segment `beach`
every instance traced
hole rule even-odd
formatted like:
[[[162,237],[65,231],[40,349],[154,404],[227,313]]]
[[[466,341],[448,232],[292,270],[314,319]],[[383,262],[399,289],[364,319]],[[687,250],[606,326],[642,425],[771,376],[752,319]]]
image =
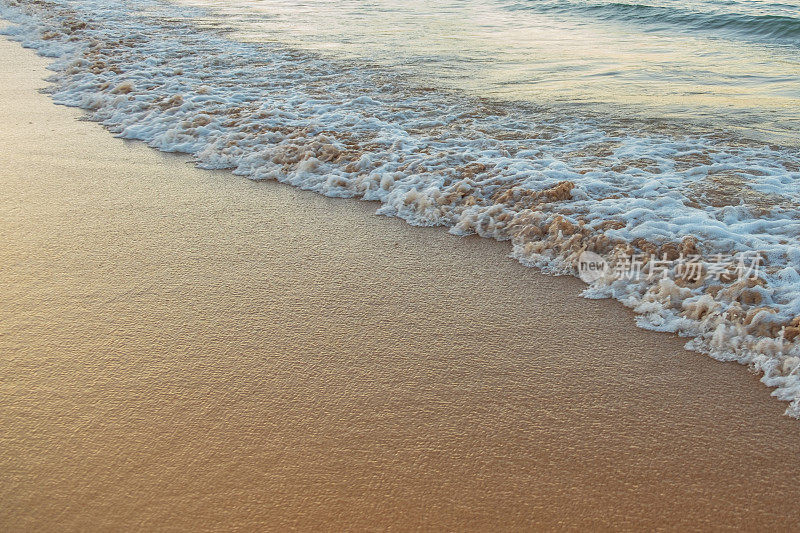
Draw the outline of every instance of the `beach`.
[[[632,312],[614,301],[581,299],[582,281],[544,275],[507,258],[509,245],[474,237],[464,238],[374,215],[376,203],[327,198],[274,182],[256,182],[222,171],[198,170],[185,158],[114,137],[96,123],[80,121],[81,111],[55,106],[44,93],[47,61],[5,39],[0,42],[0,257],[3,298],[0,308],[0,473],[0,526],[7,531],[151,530],[370,530],[652,529],[791,529],[800,526],[796,457],[800,426],[744,366],[722,363],[683,349],[685,339],[635,328]]]

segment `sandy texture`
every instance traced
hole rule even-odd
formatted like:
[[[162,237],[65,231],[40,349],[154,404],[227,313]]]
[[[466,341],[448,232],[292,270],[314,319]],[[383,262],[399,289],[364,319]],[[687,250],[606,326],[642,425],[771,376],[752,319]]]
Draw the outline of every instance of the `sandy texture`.
[[[441,230],[412,228],[396,220],[375,217],[367,203],[329,199],[273,183],[254,183],[225,173],[196,170],[180,158],[116,139],[95,124],[77,121],[78,111],[55,107],[42,93],[45,60],[2,40],[0,58],[0,529],[11,531],[155,529],[357,528],[501,529],[515,527],[798,527],[800,422],[781,416],[784,408],[747,370],[682,350],[682,340],[635,329],[630,314],[616,303],[581,300],[578,280],[544,277],[506,258],[507,247],[490,241],[454,238]]]

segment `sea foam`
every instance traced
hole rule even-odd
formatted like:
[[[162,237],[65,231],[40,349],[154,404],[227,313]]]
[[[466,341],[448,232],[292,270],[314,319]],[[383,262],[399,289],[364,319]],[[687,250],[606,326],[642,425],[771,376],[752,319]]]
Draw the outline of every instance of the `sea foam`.
[[[85,109],[89,117],[123,138],[140,140],[159,150],[192,154],[201,168],[227,169],[254,180],[277,180],[330,196],[380,201],[379,214],[399,217],[414,225],[443,226],[458,235],[474,234],[510,242],[515,259],[553,274],[576,274],[581,253],[589,251],[602,256],[610,268],[585,290],[585,297],[615,298],[636,312],[639,326],[689,337],[687,348],[749,365],[787,406],[787,414],[800,418],[800,157],[790,149],[740,140],[724,133],[696,134],[671,125],[619,124],[429,90],[377,69],[329,60],[281,46],[240,43],[192,22],[198,12],[154,0],[113,3],[95,0],[0,0],[0,15],[14,24],[2,32],[54,60],[51,93],[56,103]],[[723,254],[741,266],[746,255],[758,252],[763,257],[749,277],[737,276],[733,267],[708,275]],[[643,268],[653,267],[655,258],[664,263],[658,276],[618,275],[631,257],[643,257]],[[700,269],[694,276],[680,275],[687,257]]]

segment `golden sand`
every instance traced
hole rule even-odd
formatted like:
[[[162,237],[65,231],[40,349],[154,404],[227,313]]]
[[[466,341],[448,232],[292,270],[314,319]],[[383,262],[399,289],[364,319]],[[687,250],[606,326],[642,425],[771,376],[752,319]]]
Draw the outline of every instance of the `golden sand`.
[[[507,247],[484,239],[463,239],[373,216],[370,204],[325,198],[273,183],[254,183],[227,173],[196,170],[182,159],[116,139],[96,124],[77,121],[78,111],[56,107],[42,93],[45,59],[0,40],[0,392],[0,529],[7,531],[149,530],[361,529],[664,528],[800,528],[798,454],[800,422],[781,416],[785,407],[745,369],[682,350],[682,339],[636,330],[631,314],[616,303],[581,300],[578,280],[542,276],[505,257]]]

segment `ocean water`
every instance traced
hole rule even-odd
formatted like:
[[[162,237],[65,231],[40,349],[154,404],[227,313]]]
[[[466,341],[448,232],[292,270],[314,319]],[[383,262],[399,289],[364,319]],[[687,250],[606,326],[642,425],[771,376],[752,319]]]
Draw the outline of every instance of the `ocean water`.
[[[561,113],[623,118],[661,119],[666,117],[694,125],[728,129],[771,141],[800,145],[800,4],[795,0],[784,3],[759,1],[707,1],[615,2],[598,0],[467,0],[405,1],[317,0],[301,2],[277,0],[180,0],[186,4],[211,8],[208,26],[229,28],[240,41],[280,43],[335,59],[370,64],[412,77],[440,89],[457,89],[475,96],[561,107]]]
[[[202,168],[225,168],[254,180],[274,179],[331,196],[381,201],[378,213],[419,225],[442,226],[459,235],[474,234],[511,242],[511,252],[520,262],[556,274],[579,274],[587,256],[603,265],[586,289],[587,298],[614,297],[635,311],[640,326],[687,336],[687,348],[751,366],[787,405],[787,414],[800,418],[800,48],[800,4],[752,1],[636,3],[486,0],[398,2],[135,0],[111,3],[96,0],[0,1],[0,15],[13,23],[3,32],[53,59],[52,96],[57,103],[79,107],[120,137],[142,140],[158,150],[191,153]]]

